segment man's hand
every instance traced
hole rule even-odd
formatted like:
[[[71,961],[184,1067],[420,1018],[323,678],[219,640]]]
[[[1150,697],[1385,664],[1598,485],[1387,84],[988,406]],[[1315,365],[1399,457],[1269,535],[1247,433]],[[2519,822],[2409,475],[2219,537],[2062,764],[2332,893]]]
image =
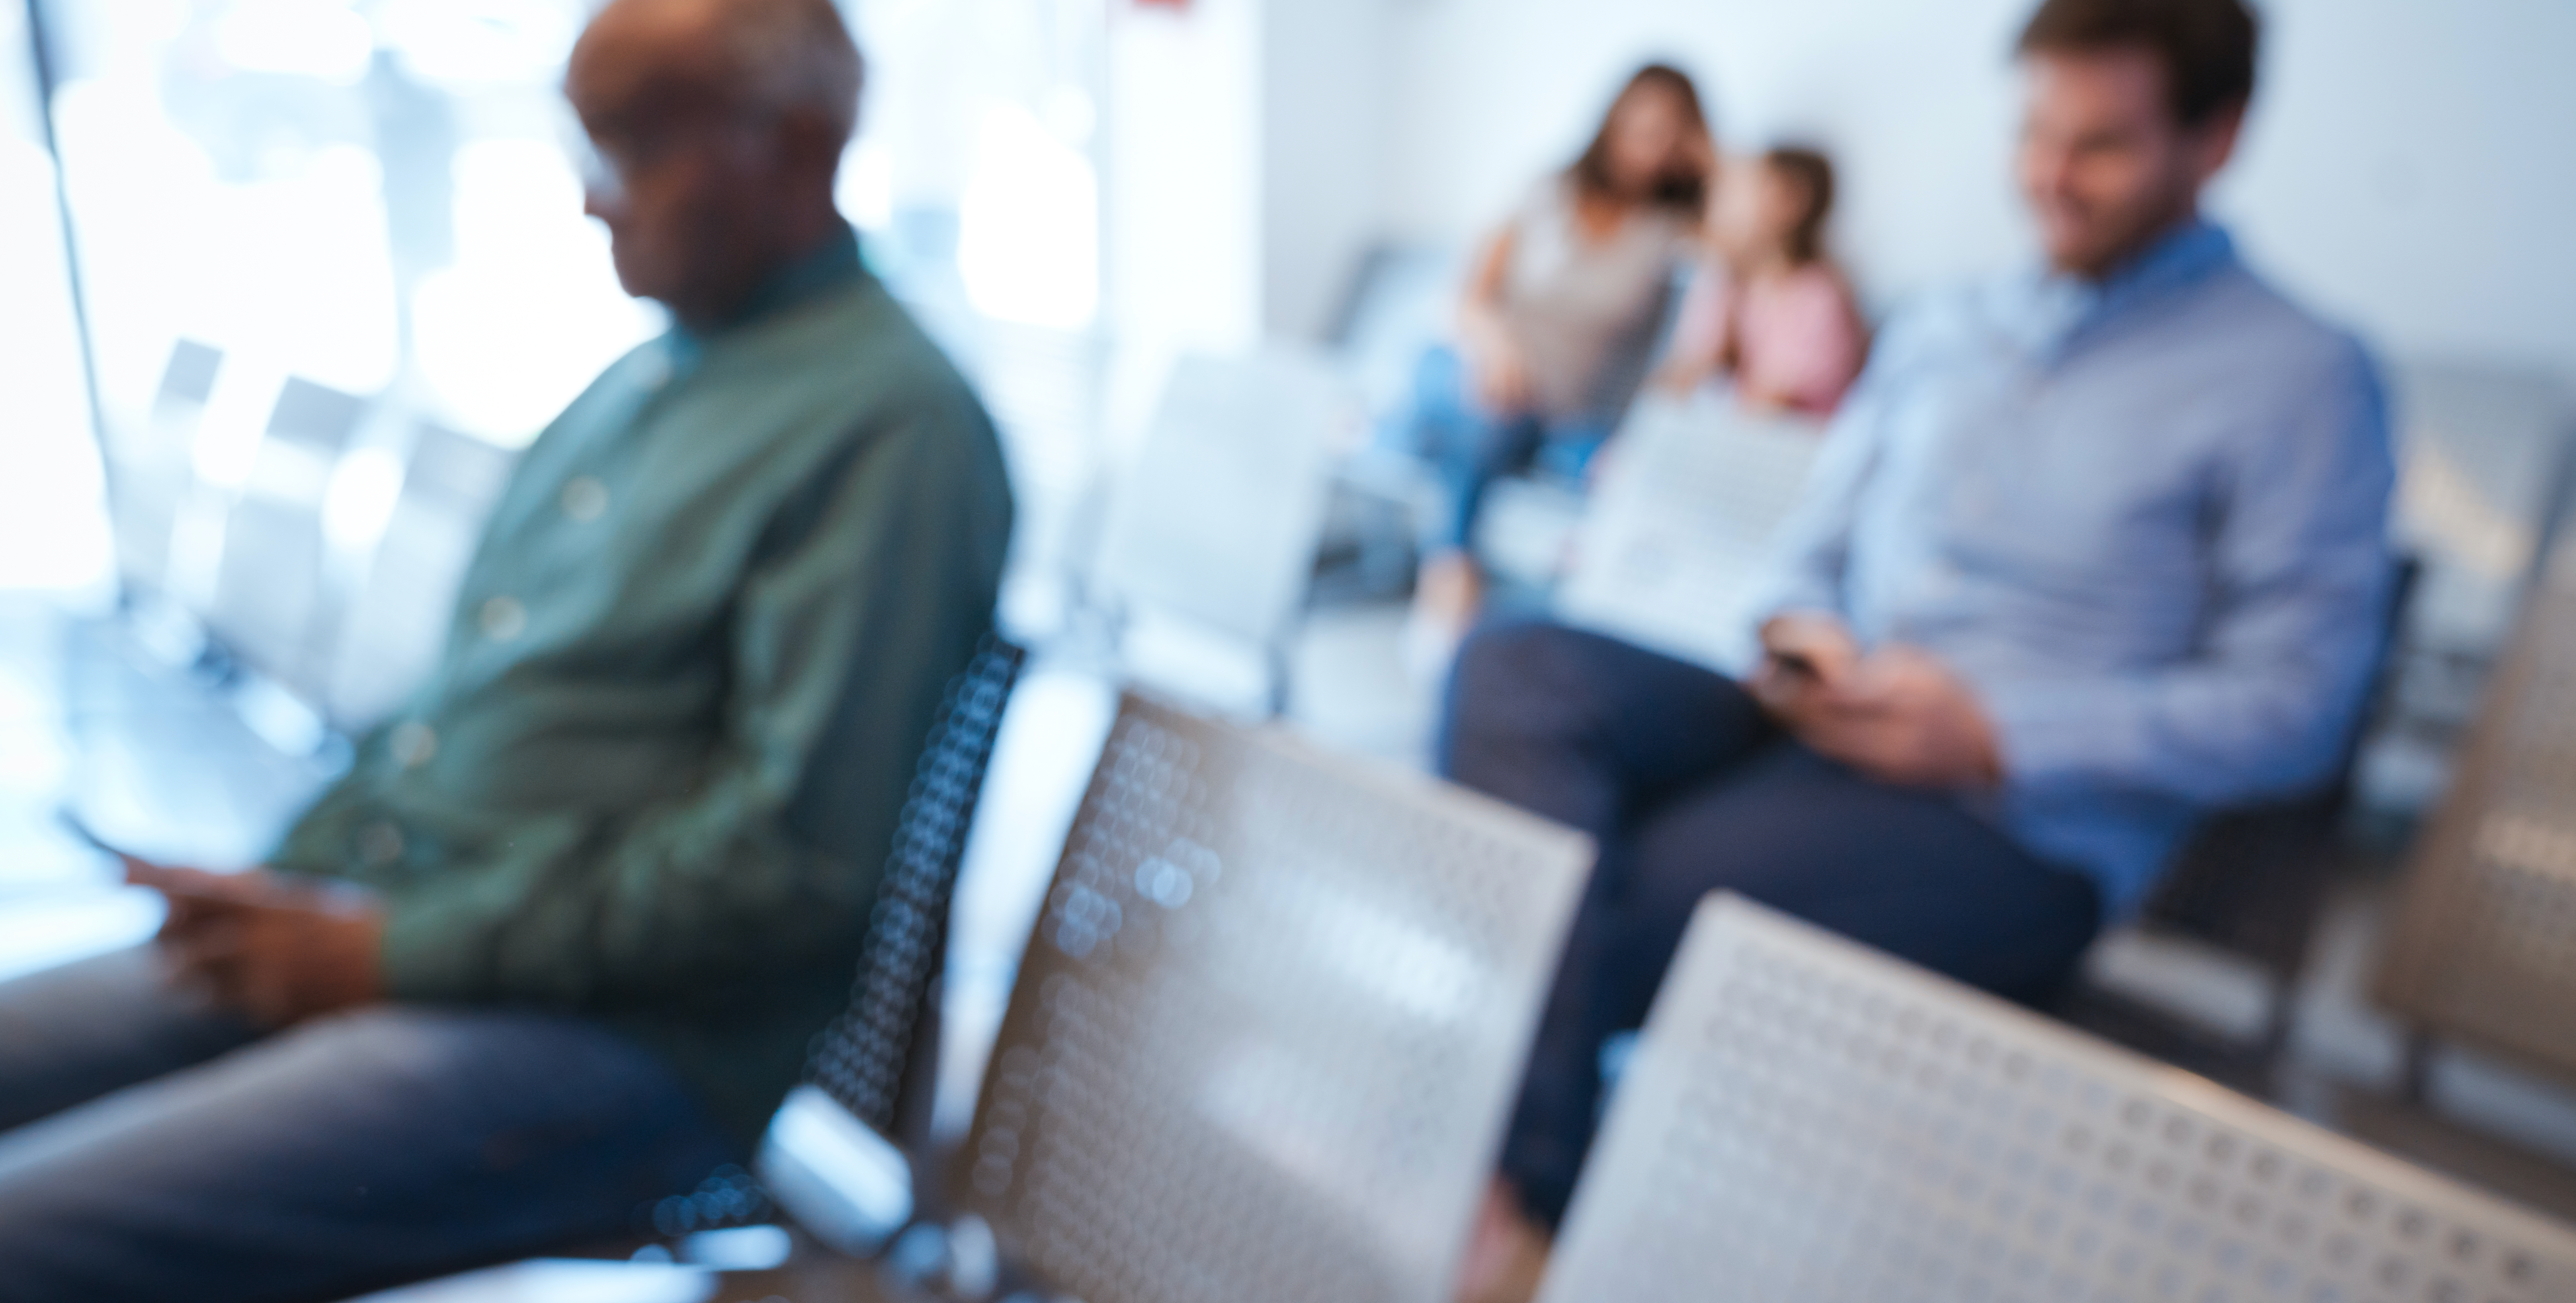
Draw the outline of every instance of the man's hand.
[[[1759,632],[1765,658],[1747,683],[1754,694],[1775,717],[1788,724],[1805,709],[1805,703],[1846,680],[1862,658],[1858,643],[1840,618],[1825,612],[1800,611],[1775,616],[1765,622]]]
[[[162,892],[170,907],[158,939],[179,981],[204,989],[213,999],[269,1027],[283,1027],[323,1014],[377,1002],[383,997],[379,967],[384,924],[381,907],[359,890],[293,882],[263,871],[224,875],[127,861],[127,881]]]
[[[1761,631],[1767,657],[1748,685],[1774,718],[1809,747],[1884,782],[1906,786],[1954,788],[1991,786],[2002,779],[2002,760],[1993,728],[1972,688],[1929,653],[1899,644],[1863,656],[1846,628],[1830,616],[1801,613],[1774,618]]]

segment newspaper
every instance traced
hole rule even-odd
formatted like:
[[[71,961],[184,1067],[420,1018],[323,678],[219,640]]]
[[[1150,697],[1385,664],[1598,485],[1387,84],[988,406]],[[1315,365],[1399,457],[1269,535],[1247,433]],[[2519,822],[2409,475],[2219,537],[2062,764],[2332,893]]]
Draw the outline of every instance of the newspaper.
[[[1746,411],[1727,393],[1704,391],[1683,400],[1652,394],[1640,399],[1610,449],[1577,540],[1573,565],[1557,597],[1558,618],[1727,673],[1741,673],[1756,656],[1749,603],[1778,529],[1799,499],[1822,438],[1822,426],[1810,417]]]

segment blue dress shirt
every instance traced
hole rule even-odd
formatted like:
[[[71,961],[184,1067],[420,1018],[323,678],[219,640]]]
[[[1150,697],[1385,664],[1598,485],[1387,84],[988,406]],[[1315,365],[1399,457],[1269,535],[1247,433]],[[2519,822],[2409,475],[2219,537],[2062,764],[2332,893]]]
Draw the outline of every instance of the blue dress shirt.
[[[1788,523],[1760,610],[1823,609],[1843,615],[1864,644],[1904,642],[1933,652],[1974,687],[1997,732],[2007,778],[1999,793],[1973,798],[2033,854],[2093,875],[2113,919],[2137,906],[2200,816],[2220,807],[2317,788],[2335,773],[2377,662],[2390,570],[2386,517],[2394,473],[2382,389],[2362,347],[2287,301],[2241,264],[2225,231],[2196,220],[2102,282],[2033,273],[1928,303],[1893,324],[1828,437],[1806,497]]]

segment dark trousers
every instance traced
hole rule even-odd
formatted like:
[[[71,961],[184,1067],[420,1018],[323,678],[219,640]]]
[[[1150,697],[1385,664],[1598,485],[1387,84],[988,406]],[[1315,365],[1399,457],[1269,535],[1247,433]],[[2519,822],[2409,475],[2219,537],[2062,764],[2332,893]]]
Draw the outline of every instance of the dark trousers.
[[[1456,781],[1592,834],[1602,849],[1547,1005],[1505,1145],[1502,1167],[1530,1214],[1552,1227],[1563,1215],[1598,1118],[1600,1049],[1607,1038],[1640,1025],[1698,901],[1725,889],[2010,999],[2042,999],[2067,977],[2099,926],[2098,896],[2087,878],[2036,859],[1949,795],[1882,784],[1808,750],[1772,726],[1746,691],[1726,677],[1607,638],[1547,623],[1489,625],[1464,645],[1452,681],[1440,746],[1442,771]]]

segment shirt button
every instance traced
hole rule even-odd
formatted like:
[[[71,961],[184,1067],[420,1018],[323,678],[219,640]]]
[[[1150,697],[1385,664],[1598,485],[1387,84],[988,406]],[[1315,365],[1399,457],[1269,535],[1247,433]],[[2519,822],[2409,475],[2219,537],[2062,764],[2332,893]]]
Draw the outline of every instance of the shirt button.
[[[421,721],[406,721],[393,729],[388,742],[389,752],[399,765],[406,769],[418,768],[434,757],[439,745],[436,731]]]
[[[359,850],[364,861],[371,866],[388,865],[401,859],[405,849],[405,842],[400,829],[389,821],[379,821],[364,828],[359,835]]]
[[[560,505],[565,516],[578,523],[588,523],[599,519],[605,512],[609,504],[609,494],[605,485],[598,479],[590,476],[579,476],[567,482],[560,495]]]
[[[505,642],[517,638],[526,628],[527,616],[524,606],[513,597],[497,596],[486,601],[479,609],[479,623],[484,634],[492,640]]]

